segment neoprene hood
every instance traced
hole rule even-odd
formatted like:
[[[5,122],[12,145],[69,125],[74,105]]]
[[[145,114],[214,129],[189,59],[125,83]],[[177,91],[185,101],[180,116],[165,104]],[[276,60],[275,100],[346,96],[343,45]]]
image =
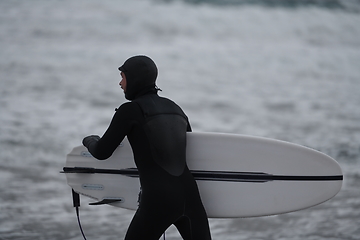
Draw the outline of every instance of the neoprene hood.
[[[125,74],[126,78],[126,83],[127,83],[126,87],[125,98],[129,100],[133,100],[137,97],[150,92],[157,92],[158,90],[155,83],[157,78],[158,72],[156,65],[153,60],[146,56],[135,56],[126,60],[123,65],[118,68],[120,72],[121,70]]]

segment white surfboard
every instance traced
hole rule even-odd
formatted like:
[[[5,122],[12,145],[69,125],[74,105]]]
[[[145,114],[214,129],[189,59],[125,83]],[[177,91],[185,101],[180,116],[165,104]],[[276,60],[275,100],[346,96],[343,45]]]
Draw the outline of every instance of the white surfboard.
[[[265,138],[241,135],[214,133],[187,133],[187,163],[197,181],[204,206],[209,217],[216,218],[252,217],[279,214],[304,209],[321,203],[335,196],[341,189],[343,177],[341,168],[335,160],[320,152],[296,144]],[[75,147],[67,156],[66,165],[64,169],[68,183],[76,192],[96,200],[95,204],[109,204],[113,206],[136,210],[138,205],[137,201],[140,188],[138,174],[129,142],[125,139],[108,160],[99,161],[92,157],[85,147],[81,146]]]

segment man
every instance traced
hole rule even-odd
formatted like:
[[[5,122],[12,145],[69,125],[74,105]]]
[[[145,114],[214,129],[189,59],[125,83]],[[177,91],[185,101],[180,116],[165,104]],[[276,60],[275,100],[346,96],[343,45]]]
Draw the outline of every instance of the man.
[[[111,156],[126,135],[133,150],[135,163],[139,171],[141,190],[139,200],[139,206],[130,225],[125,238],[127,240],[151,239],[158,240],[168,227],[174,223],[184,240],[207,240],[211,239],[207,216],[199,195],[197,185],[186,164],[186,132],[191,130],[188,119],[180,107],[167,98],[159,97],[157,93],[159,89],[155,84],[158,72],[155,63],[147,56],[135,56],[130,58],[119,68],[122,78],[120,85],[124,91],[126,99],[131,100],[118,107],[108,128],[102,137],[92,135],[84,138],[83,143],[94,157],[100,160],[106,159]]]

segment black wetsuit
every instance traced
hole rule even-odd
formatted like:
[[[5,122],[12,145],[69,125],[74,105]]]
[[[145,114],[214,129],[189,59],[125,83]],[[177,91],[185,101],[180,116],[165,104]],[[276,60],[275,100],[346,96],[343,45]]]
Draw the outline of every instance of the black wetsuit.
[[[126,135],[132,148],[136,165],[139,171],[140,176],[141,192],[139,206],[130,225],[125,238],[127,240],[154,239],[158,240],[164,232],[170,225],[174,224],[184,239],[189,240],[207,240],[211,239],[207,216],[199,195],[197,185],[186,164],[186,132],[192,130],[186,116],[178,105],[168,99],[159,97],[155,91],[149,90],[142,92],[128,102],[123,104],[117,110],[105,134],[101,137],[91,136],[84,139],[84,144],[89,150],[93,156],[99,159],[109,158]]]

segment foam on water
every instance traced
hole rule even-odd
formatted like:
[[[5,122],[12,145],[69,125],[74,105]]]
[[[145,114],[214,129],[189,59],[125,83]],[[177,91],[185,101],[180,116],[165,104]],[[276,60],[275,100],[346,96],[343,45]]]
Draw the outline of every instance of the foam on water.
[[[117,67],[134,54],[147,54],[155,60],[160,70],[158,84],[163,90],[160,95],[169,97],[181,105],[190,118],[194,131],[214,131],[247,134],[281,139],[301,144],[323,151],[338,160],[345,174],[344,187],[336,197],[318,206],[306,210],[272,217],[222,220],[218,219],[209,220],[214,239],[358,239],[360,219],[359,167],[360,161],[360,107],[360,15],[353,11],[312,6],[291,8],[250,5],[221,6],[205,4],[186,4],[179,1],[168,3],[161,1],[41,1],[0,1],[0,32],[0,124],[0,239],[81,239],[71,201],[71,192],[63,175],[59,173],[64,164],[66,154],[87,135],[104,133],[116,108],[125,101],[121,90],[117,85],[120,79]],[[87,206],[88,199],[83,198],[81,217],[87,239],[109,239],[122,238],[134,212],[105,206],[97,207]],[[180,239],[175,229],[168,230],[167,239]]]

